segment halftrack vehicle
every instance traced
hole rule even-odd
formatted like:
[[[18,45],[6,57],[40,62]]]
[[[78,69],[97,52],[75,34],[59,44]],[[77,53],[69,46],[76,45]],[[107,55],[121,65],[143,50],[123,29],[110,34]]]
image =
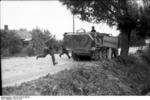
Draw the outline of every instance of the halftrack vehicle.
[[[110,48],[113,50],[117,50],[118,48],[118,39],[117,37],[109,36],[109,35],[105,33],[91,32],[78,32],[74,33],[72,32],[68,32],[64,34],[64,45],[70,52],[71,50],[72,56],[72,57],[74,60],[78,60],[83,56],[87,56],[94,60],[98,60],[106,58],[108,58],[109,47]]]

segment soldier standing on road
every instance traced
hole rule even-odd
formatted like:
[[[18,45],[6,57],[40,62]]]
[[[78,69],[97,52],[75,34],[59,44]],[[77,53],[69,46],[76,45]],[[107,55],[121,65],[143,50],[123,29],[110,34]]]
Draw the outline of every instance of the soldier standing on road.
[[[63,44],[61,50],[62,50],[59,56],[61,57],[62,55],[66,54],[70,60],[71,56],[70,58],[69,53],[67,49],[66,49],[64,45]]]
[[[36,59],[46,57],[49,53],[52,59],[53,65],[56,65],[58,63],[56,62],[55,62],[54,49],[52,41],[53,43],[52,39],[51,41],[49,40],[45,42],[46,47],[44,48],[43,52],[44,53],[36,57]]]
[[[118,55],[118,49],[112,48],[112,57],[116,58]]]

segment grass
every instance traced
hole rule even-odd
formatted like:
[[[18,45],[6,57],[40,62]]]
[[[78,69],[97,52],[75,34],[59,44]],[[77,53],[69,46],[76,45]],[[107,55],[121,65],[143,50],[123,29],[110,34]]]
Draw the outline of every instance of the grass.
[[[109,79],[109,76],[101,66],[95,64],[95,66],[93,66],[83,65],[78,68],[74,68],[74,69],[62,71],[60,73],[53,75],[49,75],[49,74],[37,80],[31,81],[30,82],[21,84],[20,86],[10,87],[3,88],[3,95],[128,95],[133,94],[130,90],[126,90],[124,89],[118,84],[119,80],[111,79]]]

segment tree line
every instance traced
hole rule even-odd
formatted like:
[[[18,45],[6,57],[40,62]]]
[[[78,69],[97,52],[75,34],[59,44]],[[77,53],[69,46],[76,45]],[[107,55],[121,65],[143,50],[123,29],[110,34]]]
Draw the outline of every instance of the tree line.
[[[27,45],[24,45],[24,40],[23,40],[16,34],[16,30],[1,30],[0,36],[1,38],[1,57],[18,56],[31,56],[38,55],[43,52],[44,47],[45,45],[45,41],[49,39],[53,39],[54,41],[54,48],[56,53],[58,53],[60,50],[60,48],[62,44],[62,40],[56,40],[55,35],[51,34],[48,29],[43,31],[37,28],[29,32],[31,34],[32,38],[30,41],[26,41],[27,43]]]

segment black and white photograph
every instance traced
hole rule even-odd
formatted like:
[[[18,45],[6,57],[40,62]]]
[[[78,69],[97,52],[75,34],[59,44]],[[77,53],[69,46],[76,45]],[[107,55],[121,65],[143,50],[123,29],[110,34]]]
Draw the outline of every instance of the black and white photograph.
[[[18,98],[12,99],[6,97],[9,96],[139,96],[150,97],[150,0],[0,0],[0,17],[1,61],[1,65],[0,69],[1,73],[1,100],[23,100]]]

